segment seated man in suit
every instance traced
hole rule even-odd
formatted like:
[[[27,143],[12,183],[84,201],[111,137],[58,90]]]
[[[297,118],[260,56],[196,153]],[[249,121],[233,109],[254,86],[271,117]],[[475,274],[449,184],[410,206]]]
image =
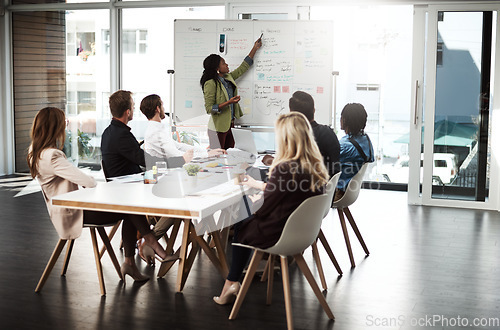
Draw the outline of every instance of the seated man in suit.
[[[106,168],[107,176],[113,177],[138,173],[142,172],[141,166],[146,168],[146,163],[153,163],[157,160],[152,156],[147,154],[141,149],[139,144],[134,135],[130,132],[131,128],[126,124],[133,119],[134,101],[132,97],[132,92],[120,90],[111,95],[109,99],[109,104],[112,117],[111,123],[104,131],[101,138],[101,145],[102,161]],[[167,159],[168,167],[177,167],[182,166],[185,162],[184,157],[171,157]]]
[[[120,90],[111,95],[109,99],[109,103],[112,119],[110,124],[103,133],[101,139],[101,149],[103,165],[106,169],[107,177],[113,177],[134,174],[142,172],[141,166],[147,168],[146,163],[153,163],[157,160],[165,160],[163,159],[157,159],[145,153],[141,148],[134,135],[130,132],[131,128],[126,124],[133,119],[134,101],[132,97],[132,93],[128,91]],[[184,157],[172,157],[167,159],[167,163],[172,167],[182,166],[185,162]],[[165,223],[160,225],[155,225],[154,234],[159,239],[166,231],[165,227],[169,227],[169,223]],[[145,259],[142,253],[142,245],[140,245],[139,254]]]
[[[339,161],[340,153],[340,148],[339,141],[335,133],[331,127],[317,123],[314,119],[315,108],[314,107],[314,101],[311,95],[302,91],[296,91],[289,100],[289,105],[290,111],[302,112],[310,122],[315,140],[323,157],[324,163],[331,178],[335,174],[340,171],[340,165]]]

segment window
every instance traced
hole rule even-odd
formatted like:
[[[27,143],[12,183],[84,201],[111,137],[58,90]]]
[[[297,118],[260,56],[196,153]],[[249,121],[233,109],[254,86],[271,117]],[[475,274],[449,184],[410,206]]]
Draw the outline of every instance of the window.
[[[333,48],[334,52],[334,70],[340,72],[336,77],[335,98],[336,119],[335,128],[340,128],[340,112],[347,103],[362,103],[368,114],[367,124],[365,130],[373,143],[376,159],[367,170],[365,180],[384,182],[391,178],[390,182],[408,183],[407,166],[403,161],[408,154],[409,134],[409,123],[411,104],[411,82],[413,23],[413,6],[405,5],[377,6],[367,5],[360,6],[352,5],[338,6],[320,5],[311,5],[311,20],[330,20],[334,22]],[[336,133],[340,139],[345,133],[339,129]]]
[[[123,17],[123,42],[122,46],[123,54],[122,58],[123,62],[123,89],[132,91],[136,106],[135,107],[134,120],[129,123],[133,133],[138,139],[143,139],[147,121],[145,116],[141,113],[139,106],[142,99],[149,94],[157,94],[162,98],[166,113],[170,112],[170,76],[167,71],[174,68],[174,20],[179,19],[223,19],[226,13],[223,6],[215,7],[194,7],[127,9],[122,9]],[[208,142],[208,137],[205,137],[207,129],[203,129],[203,133],[198,134],[198,139],[202,145]],[[194,129],[190,128],[190,133]]]
[[[379,85],[371,84],[357,84],[356,89],[358,91],[378,91],[379,89]]]
[[[434,161],[435,167],[447,167],[447,162],[444,160],[436,160]]]
[[[145,54],[147,50],[147,43],[148,33],[147,29],[124,29],[122,33],[122,48],[123,54]],[[107,55],[109,53],[110,35],[110,30],[102,30],[102,36],[103,48]]]

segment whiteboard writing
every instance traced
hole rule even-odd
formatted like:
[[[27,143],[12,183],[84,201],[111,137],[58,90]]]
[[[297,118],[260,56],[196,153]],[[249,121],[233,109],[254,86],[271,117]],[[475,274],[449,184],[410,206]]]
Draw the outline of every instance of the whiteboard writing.
[[[332,22],[308,21],[300,21],[194,20],[175,20],[175,28],[174,63],[175,67],[174,86],[174,108],[176,116],[181,120],[180,125],[184,121],[192,122],[194,118],[204,125],[208,123],[209,117],[206,113],[203,94],[199,81],[203,71],[202,61],[212,53],[222,55],[231,70],[236,69],[250,51],[255,41],[262,35],[263,46],[256,53],[253,64],[249,70],[236,81],[240,98],[239,102],[244,114],[235,124],[254,126],[272,126],[278,115],[288,112],[288,101],[294,92],[300,90],[310,93],[315,100],[316,120],[324,124],[331,124],[332,90],[333,26]],[[225,53],[219,53],[219,34],[225,34],[226,40]]]

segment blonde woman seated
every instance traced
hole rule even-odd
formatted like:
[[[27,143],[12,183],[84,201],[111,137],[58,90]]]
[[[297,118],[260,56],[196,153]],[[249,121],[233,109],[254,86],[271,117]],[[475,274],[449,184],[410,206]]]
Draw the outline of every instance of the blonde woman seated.
[[[96,182],[93,177],[87,175],[70,163],[61,149],[64,145],[65,135],[65,115],[63,111],[57,108],[47,107],[39,111],[35,117],[31,131],[31,137],[32,141],[28,153],[27,160],[31,175],[37,178],[42,190],[51,220],[61,239],[76,239],[81,235],[83,224],[109,224],[123,219],[122,236],[125,253],[125,260],[121,267],[124,281],[125,275],[129,275],[136,281],[147,281],[149,277],[140,273],[134,259],[137,229],[142,234],[151,253],[155,253],[164,260],[167,256],[165,251],[152,234],[145,216],[71,209],[52,206],[51,200],[54,196],[79,189],[78,185],[85,187],[96,187]]]
[[[267,183],[257,181],[247,175],[241,183],[264,191],[263,196],[264,200],[262,206],[248,218],[236,224],[234,237],[233,241],[262,248],[267,248],[272,246],[278,241],[287,220],[291,213],[307,198],[324,193],[324,189],[329,177],[328,173],[323,162],[323,158],[315,141],[309,121],[301,112],[291,112],[278,117],[275,126],[277,153],[272,165],[269,170],[269,178]],[[233,246],[231,267],[220,296],[214,297],[214,301],[219,304],[225,304],[233,301],[239,290],[240,286],[239,280],[251,254],[251,250],[243,247]]]

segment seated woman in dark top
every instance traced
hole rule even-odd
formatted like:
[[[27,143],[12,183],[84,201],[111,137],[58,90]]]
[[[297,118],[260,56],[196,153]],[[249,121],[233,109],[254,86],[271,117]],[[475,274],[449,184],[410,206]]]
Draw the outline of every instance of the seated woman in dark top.
[[[275,129],[277,149],[276,157],[269,171],[270,175],[267,183],[257,181],[247,175],[242,184],[264,191],[263,196],[264,200],[260,209],[246,219],[235,225],[234,241],[262,248],[267,248],[272,246],[278,241],[289,215],[307,198],[324,193],[324,188],[329,178],[322,156],[315,141],[310,124],[306,117],[297,111],[278,116]],[[233,246],[232,261],[229,273],[220,296],[214,297],[214,301],[219,304],[225,304],[233,301],[240,288],[239,279],[248,261],[252,250],[243,247]]]

